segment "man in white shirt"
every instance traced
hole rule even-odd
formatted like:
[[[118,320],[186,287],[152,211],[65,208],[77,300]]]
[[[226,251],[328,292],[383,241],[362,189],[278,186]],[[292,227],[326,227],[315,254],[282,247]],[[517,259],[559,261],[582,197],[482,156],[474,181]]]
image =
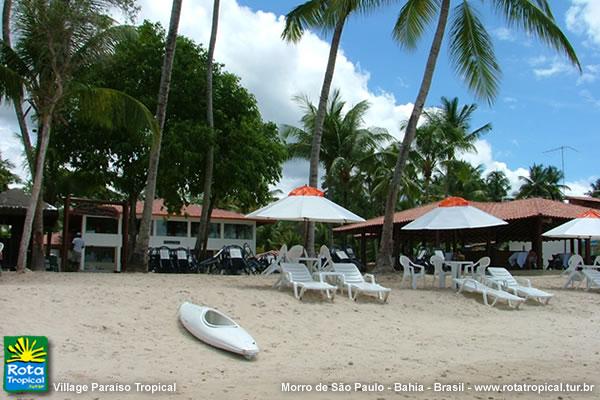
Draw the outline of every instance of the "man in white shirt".
[[[82,235],[78,232],[72,242],[72,252],[71,261],[75,270],[81,269],[81,264],[82,253],[85,246],[85,243],[81,236]]]

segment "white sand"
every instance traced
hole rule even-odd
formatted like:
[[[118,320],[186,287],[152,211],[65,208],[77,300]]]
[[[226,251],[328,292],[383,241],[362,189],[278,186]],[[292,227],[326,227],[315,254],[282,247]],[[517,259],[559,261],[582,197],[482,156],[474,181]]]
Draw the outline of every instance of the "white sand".
[[[564,399],[599,398],[600,387],[591,394],[551,393],[547,394],[477,393],[471,391],[455,394],[425,393],[395,393],[386,389],[380,393],[281,393],[281,382],[313,384],[340,382],[382,383],[387,387],[396,382],[417,382],[428,386],[435,382],[500,383],[584,383],[600,385],[600,293],[559,289],[564,280],[556,276],[533,278],[534,284],[557,294],[548,306],[538,306],[530,302],[517,311],[483,306],[480,297],[458,295],[449,290],[400,288],[399,276],[383,277],[382,283],[394,288],[387,305],[367,300],[351,301],[340,294],[332,304],[310,295],[301,303],[293,297],[290,290],[278,291],[270,288],[276,277],[224,277],[200,275],[112,274],[3,273],[0,277],[0,335],[47,335],[51,343],[51,380],[85,384],[92,383],[177,382],[177,394],[162,394],[50,393],[48,399],[131,399],[152,398],[195,399],[363,399],[415,398],[422,399]],[[228,313],[254,336],[261,349],[258,359],[251,362],[205,345],[187,333],[177,320],[177,308],[185,300],[215,307]]]

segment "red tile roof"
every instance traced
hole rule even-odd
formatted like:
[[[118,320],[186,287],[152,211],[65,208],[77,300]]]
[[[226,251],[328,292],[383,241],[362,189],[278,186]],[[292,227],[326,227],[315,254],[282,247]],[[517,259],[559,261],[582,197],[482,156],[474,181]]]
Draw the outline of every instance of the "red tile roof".
[[[187,206],[184,205],[181,209],[179,214],[169,214],[167,209],[162,199],[156,199],[153,204],[152,215],[155,216],[161,216],[165,217],[170,216],[184,216],[190,218],[201,218],[202,207],[195,204],[191,204]],[[215,208],[214,208],[211,215],[211,219],[239,220],[247,219],[244,215],[236,212]],[[140,201],[136,205],[136,214],[141,216],[143,209],[144,203]]]
[[[589,196],[567,196],[567,199],[570,200],[580,201],[596,203],[600,203],[600,198],[596,198]]]
[[[563,202],[537,198],[533,198],[503,202],[477,202],[469,201],[470,205],[478,208],[503,220],[511,220],[522,219],[537,216],[566,219],[576,218],[580,214],[589,210],[589,208]],[[439,201],[419,207],[398,212],[394,214],[394,224],[404,224],[410,222],[426,213],[438,205]],[[337,232],[348,232],[357,231],[362,229],[378,227],[383,225],[383,217],[377,217],[361,223],[348,225],[333,229]]]

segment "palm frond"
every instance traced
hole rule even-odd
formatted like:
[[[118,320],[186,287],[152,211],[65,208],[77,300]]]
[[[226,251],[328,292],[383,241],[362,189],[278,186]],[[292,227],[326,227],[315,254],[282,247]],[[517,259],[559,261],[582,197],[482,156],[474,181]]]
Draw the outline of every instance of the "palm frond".
[[[75,53],[72,58],[74,65],[83,67],[91,65],[112,54],[119,43],[129,40],[133,40],[137,35],[136,27],[125,25],[111,27],[98,33],[84,43]]]
[[[582,71],[580,62],[574,49],[567,38],[556,23],[546,0],[494,0],[495,9],[504,16],[508,25],[519,28],[533,35],[557,51],[564,54],[575,67]]]
[[[17,73],[13,70],[3,65],[0,65],[0,99],[4,99],[5,101],[12,102],[19,98],[21,91],[21,86],[25,83],[22,77]]]
[[[73,87],[72,93],[78,104],[78,111],[82,117],[109,129],[121,128],[134,131],[148,129],[155,135],[160,131],[156,120],[153,115],[143,103],[121,91],[112,89],[91,87],[79,84]]]
[[[415,49],[418,41],[421,37],[427,27],[433,20],[437,14],[439,9],[439,0],[408,0],[401,10],[393,30],[392,36],[401,46],[407,49]]]
[[[285,28],[281,35],[284,40],[292,42],[298,42],[301,38],[305,30],[312,27],[321,27],[325,20],[326,2],[319,0],[310,0],[296,7],[285,16]]]
[[[473,91],[475,95],[491,104],[498,92],[499,80],[501,71],[496,59],[491,38],[475,11],[471,9],[467,0],[463,0],[455,9],[455,15],[452,23],[450,37],[450,56],[457,72],[466,82],[468,87]]]

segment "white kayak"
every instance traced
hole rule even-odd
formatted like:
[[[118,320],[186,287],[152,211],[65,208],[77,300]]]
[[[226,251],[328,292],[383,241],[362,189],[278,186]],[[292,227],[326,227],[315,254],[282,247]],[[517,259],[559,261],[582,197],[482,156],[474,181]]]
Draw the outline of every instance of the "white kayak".
[[[248,359],[254,358],[258,354],[259,349],[255,341],[250,334],[241,327],[225,314],[209,307],[195,305],[191,303],[185,302],[179,307],[179,319],[186,329],[196,337],[202,341],[208,344],[221,349],[242,355]]]

